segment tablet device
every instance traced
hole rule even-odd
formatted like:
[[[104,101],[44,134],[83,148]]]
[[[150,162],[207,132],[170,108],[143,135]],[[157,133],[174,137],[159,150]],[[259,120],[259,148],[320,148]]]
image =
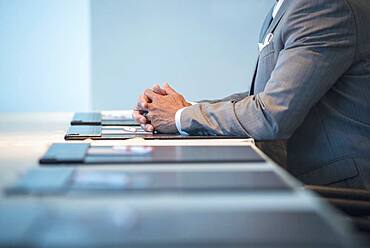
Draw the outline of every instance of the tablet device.
[[[70,164],[124,164],[132,163],[139,164],[155,163],[157,164],[170,163],[214,163],[237,162],[264,162],[265,160],[250,146],[121,146],[92,146],[88,143],[57,143],[52,145],[40,160],[41,165]]]
[[[186,171],[176,172],[172,171],[160,172],[156,171],[146,172],[128,172],[121,169],[108,170],[100,169],[91,169],[65,168],[38,168],[29,170],[25,175],[21,176],[15,184],[6,190],[8,194],[39,194],[48,195],[63,194],[73,192],[89,194],[96,194],[100,192],[107,193],[164,192],[173,191],[185,193],[195,193],[216,192],[229,191],[227,192],[244,191],[289,191],[291,189],[284,180],[272,171],[247,171],[243,170],[227,171]]]
[[[250,137],[234,136],[201,136],[173,134],[164,134],[148,132],[144,130],[139,126],[105,126],[73,125],[75,126],[70,126],[65,135],[65,140],[83,140],[87,139],[100,140],[124,140],[138,137],[143,138],[147,140],[154,140],[156,139],[161,140],[202,139],[237,139],[248,138]]]

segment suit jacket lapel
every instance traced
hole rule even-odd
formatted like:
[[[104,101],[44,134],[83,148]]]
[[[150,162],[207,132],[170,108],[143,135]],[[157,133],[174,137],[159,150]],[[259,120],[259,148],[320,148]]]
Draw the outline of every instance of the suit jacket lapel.
[[[265,19],[261,28],[259,38],[259,42],[262,42],[264,38],[265,34],[266,36],[266,31],[267,31],[271,23],[273,18],[272,19],[272,15],[274,8],[273,6],[270,11],[268,13]]]
[[[275,29],[278,24],[286,12],[287,9],[289,4],[288,5],[289,0],[285,0],[279,10],[277,14],[271,23],[267,30],[263,35],[266,36],[266,34],[268,34],[274,32]],[[260,58],[258,55],[257,61],[254,72],[253,76],[252,81],[249,92],[249,95],[254,95],[254,89],[256,76],[259,64],[259,60]],[[263,26],[264,26],[268,19],[268,15],[267,17]],[[260,33],[260,40],[263,40],[264,38],[263,36],[262,38]],[[271,14],[272,16],[272,12],[271,10]],[[262,30],[263,30],[262,28],[261,32],[262,34]]]
[[[265,34],[273,33],[276,27],[286,12],[287,9],[289,4],[289,0],[285,0],[282,4],[282,5],[277,13],[277,14],[270,25]],[[264,40],[264,37],[263,38]]]

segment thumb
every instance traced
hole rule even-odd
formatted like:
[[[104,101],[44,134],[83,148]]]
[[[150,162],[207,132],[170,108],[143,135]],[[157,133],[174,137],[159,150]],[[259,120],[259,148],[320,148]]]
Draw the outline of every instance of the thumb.
[[[163,87],[164,91],[165,90],[167,94],[171,95],[178,94],[175,90],[171,87],[170,86],[168,83],[165,83]]]

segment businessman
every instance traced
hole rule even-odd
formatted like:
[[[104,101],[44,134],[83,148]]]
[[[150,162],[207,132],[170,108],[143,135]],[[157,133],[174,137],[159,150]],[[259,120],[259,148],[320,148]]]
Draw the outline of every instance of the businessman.
[[[146,90],[139,100],[133,116],[148,131],[155,130],[166,133],[180,133],[184,135],[223,135],[246,136],[254,138],[260,148],[304,183],[345,187],[370,189],[370,0],[279,0],[268,14],[261,30],[258,61],[249,91],[218,100],[190,103],[166,83],[162,89],[158,86]]]

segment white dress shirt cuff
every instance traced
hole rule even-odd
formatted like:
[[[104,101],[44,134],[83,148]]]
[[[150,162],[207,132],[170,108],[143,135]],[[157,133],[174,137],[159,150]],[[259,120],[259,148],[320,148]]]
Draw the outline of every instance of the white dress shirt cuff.
[[[175,119],[176,127],[178,131],[181,135],[189,135],[189,134],[181,130],[181,114],[183,110],[187,108],[188,107],[184,107],[184,108],[178,110],[175,115]]]

